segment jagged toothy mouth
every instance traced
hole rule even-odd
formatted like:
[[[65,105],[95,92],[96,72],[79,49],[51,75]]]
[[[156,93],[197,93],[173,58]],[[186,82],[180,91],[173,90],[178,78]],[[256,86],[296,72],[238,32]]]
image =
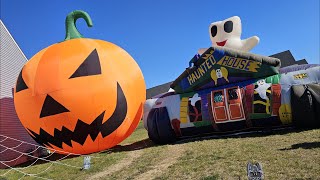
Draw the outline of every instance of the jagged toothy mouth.
[[[88,124],[79,119],[78,120],[73,131],[63,126],[62,125],[61,131],[55,128],[53,136],[41,128],[38,134],[29,129],[27,130],[31,135],[39,144],[49,146],[53,145],[57,147],[62,148],[62,143],[72,147],[71,141],[77,142],[83,146],[88,136],[90,135],[93,142],[97,137],[100,132],[102,137],[106,137],[116,130],[122,124],[126,117],[127,113],[127,101],[125,97],[122,89],[118,83],[117,88],[117,101],[116,107],[113,113],[108,120],[102,123],[104,118],[105,111],[100,114],[91,124]]]

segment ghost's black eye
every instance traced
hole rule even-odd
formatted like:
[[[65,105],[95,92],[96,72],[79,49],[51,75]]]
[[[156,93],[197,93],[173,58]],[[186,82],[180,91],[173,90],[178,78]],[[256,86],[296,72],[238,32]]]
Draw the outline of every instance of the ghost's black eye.
[[[232,32],[233,28],[233,22],[232,21],[228,21],[224,23],[224,31],[228,33]]]
[[[215,25],[211,27],[211,36],[214,37],[216,36],[217,32],[217,26]]]
[[[101,74],[101,67],[99,57],[96,49],[94,49],[90,54],[78,68],[72,75],[69,79],[74,78],[86,76],[96,75]]]

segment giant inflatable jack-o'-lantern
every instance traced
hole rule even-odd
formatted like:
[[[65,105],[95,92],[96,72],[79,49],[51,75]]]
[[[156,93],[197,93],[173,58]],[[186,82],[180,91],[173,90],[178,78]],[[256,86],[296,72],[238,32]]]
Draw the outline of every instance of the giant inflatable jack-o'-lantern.
[[[23,125],[32,137],[40,144],[58,150],[74,153],[86,154],[103,150],[115,146],[131,134],[137,126],[142,116],[142,105],[146,97],[146,90],[143,75],[138,65],[128,53],[119,47],[109,42],[93,39],[83,38],[76,28],[75,23],[78,18],[84,18],[88,26],[92,26],[90,16],[82,11],[73,11],[66,17],[66,37],[64,41],[50,46],[40,51],[25,64],[18,78],[14,93],[14,101],[17,114]]]

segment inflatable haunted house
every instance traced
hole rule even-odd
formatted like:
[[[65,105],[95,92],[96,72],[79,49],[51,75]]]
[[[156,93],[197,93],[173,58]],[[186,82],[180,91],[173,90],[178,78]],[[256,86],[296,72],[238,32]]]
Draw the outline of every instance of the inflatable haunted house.
[[[259,43],[259,39],[256,35],[246,39],[240,39],[242,31],[241,20],[237,15],[225,20],[212,23],[209,27],[209,35],[213,46],[207,49],[200,49],[197,54],[189,61],[189,66],[170,86],[174,91],[161,94],[147,100],[144,106],[144,114],[143,118],[145,127],[151,140],[157,143],[166,143],[174,141],[179,137],[183,137],[206,133],[213,133],[217,134],[292,125],[307,127],[320,127],[320,65],[297,65],[280,69],[281,65],[280,59],[252,54],[247,52]]]
[[[168,143],[176,140],[176,138],[196,135],[206,133],[216,133],[216,134],[237,132],[241,131],[286,126],[320,127],[320,65],[296,65],[280,69],[281,65],[281,61],[277,58],[267,57],[221,47],[210,47],[201,55],[197,55],[190,61],[189,66],[170,86],[174,91],[161,94],[147,100],[144,109],[145,110],[143,119],[145,127],[148,131],[149,138],[157,143]]]

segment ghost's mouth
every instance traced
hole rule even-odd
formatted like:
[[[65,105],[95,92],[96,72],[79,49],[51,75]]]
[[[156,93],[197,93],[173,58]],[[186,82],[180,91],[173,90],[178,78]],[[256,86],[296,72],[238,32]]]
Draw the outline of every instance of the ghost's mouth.
[[[226,44],[227,40],[221,42],[217,42],[215,43],[219,46],[224,46]]]

